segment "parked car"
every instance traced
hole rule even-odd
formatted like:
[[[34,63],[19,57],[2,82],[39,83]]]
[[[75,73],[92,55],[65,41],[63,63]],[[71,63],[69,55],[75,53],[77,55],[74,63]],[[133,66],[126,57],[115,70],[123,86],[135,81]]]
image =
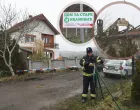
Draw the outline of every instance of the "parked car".
[[[110,60],[105,64],[104,65],[103,72],[105,76],[112,75],[117,75],[125,77],[132,75],[132,60],[130,59],[128,60]]]
[[[105,63],[110,60],[108,59],[104,59],[102,57],[102,61],[103,60],[104,64],[101,64],[99,63],[96,65],[98,73],[99,72],[103,72],[103,68]]]
[[[111,60],[109,59],[105,59],[104,61],[104,65],[105,64],[109,61]]]

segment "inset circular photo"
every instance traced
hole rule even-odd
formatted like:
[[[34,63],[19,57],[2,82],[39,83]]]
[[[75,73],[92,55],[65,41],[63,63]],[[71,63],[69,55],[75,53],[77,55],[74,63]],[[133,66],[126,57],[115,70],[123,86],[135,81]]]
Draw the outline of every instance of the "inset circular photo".
[[[125,2],[117,2],[113,3],[104,7],[103,9],[99,11],[98,16],[96,20],[94,31],[94,35],[95,37],[96,43],[101,50],[107,55],[111,56],[112,57],[124,58],[129,57],[137,53],[140,49],[140,8],[133,4],[128,2],[124,3]]]
[[[59,24],[61,33],[62,33],[65,38],[69,41],[73,43],[80,44],[85,43],[89,41],[93,38],[94,34],[94,24],[96,20],[96,18],[97,16],[95,11],[89,6],[85,4],[77,3],[75,4],[73,4],[69,6],[65,9],[63,11],[60,17]]]

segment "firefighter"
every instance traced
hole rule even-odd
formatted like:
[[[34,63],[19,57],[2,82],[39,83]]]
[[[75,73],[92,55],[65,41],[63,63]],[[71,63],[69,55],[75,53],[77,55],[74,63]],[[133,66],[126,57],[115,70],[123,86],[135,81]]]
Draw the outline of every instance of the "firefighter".
[[[93,79],[94,65],[96,63],[103,63],[103,61],[100,57],[96,56],[93,55],[93,52],[91,47],[89,47],[86,49],[87,55],[84,56],[80,61],[80,65],[84,67],[83,70],[83,86],[82,99],[82,103],[85,103],[87,99],[88,90],[89,84],[90,86],[90,98],[91,100],[95,99],[96,95],[95,87],[95,83]]]

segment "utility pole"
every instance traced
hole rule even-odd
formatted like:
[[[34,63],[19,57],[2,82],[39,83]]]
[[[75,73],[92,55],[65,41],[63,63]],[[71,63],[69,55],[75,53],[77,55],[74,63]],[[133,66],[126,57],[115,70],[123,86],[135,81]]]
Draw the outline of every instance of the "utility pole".
[[[77,36],[77,27],[76,29],[76,38]]]
[[[84,42],[84,28],[81,28],[80,31],[80,37],[83,44]],[[83,4],[80,4],[80,12],[83,12]]]

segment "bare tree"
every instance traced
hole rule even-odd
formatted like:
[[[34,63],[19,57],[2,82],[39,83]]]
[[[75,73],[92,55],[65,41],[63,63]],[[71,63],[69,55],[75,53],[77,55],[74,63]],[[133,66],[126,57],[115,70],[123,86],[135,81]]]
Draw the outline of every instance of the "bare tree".
[[[34,54],[32,55],[32,59],[35,60],[43,60],[44,56],[45,58],[44,49],[44,42],[41,40],[37,40],[35,41]]]
[[[11,57],[14,50],[16,46],[22,37],[26,35],[25,34],[29,33],[35,29],[35,28],[38,24],[39,23],[35,23],[34,20],[30,19],[26,19],[27,17],[27,13],[22,14],[22,12],[17,12],[15,7],[13,8],[11,4],[7,5],[1,5],[0,8],[0,14],[1,12],[0,17],[0,57],[2,57],[6,66],[9,68],[9,72],[10,71],[12,76],[15,76],[15,73],[12,67],[12,61],[11,63],[12,58],[13,57]],[[6,52],[8,52],[8,59],[6,59]],[[23,22],[17,23],[19,22],[22,17]],[[15,43],[14,41],[13,43],[13,39],[15,39]],[[10,46],[13,45],[12,47]],[[14,43],[14,45],[12,44]]]

